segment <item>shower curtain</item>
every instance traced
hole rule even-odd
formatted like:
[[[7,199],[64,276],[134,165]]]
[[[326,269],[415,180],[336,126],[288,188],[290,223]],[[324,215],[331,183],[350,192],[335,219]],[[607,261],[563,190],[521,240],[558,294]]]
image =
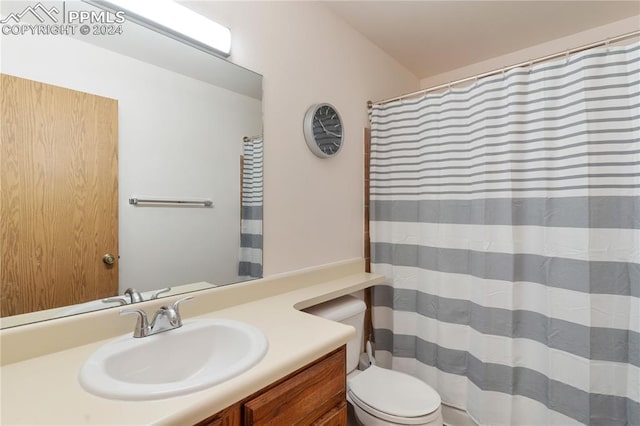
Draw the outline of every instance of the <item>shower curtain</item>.
[[[371,246],[372,271],[387,276],[384,284],[373,289],[374,336],[378,362],[423,379],[438,391],[444,403],[466,411],[478,424],[493,425],[640,424],[640,43],[625,46],[592,49],[551,62],[519,68],[478,80],[470,86],[414,99],[373,106],[371,113]]]
[[[263,189],[263,138],[253,138],[244,140],[243,147],[243,175],[241,193],[241,223],[239,269],[238,274],[241,279],[258,278],[262,277],[262,254],[263,242],[262,237]]]

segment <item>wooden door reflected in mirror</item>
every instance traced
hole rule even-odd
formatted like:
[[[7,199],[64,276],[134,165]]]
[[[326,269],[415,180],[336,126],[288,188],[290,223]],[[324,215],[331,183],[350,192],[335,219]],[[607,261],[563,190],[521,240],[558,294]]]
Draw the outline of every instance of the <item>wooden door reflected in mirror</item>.
[[[112,99],[2,74],[1,109],[3,120],[1,132],[1,251],[3,255],[1,273],[1,300],[0,313],[2,317],[65,306],[118,295],[118,163],[117,152],[118,130],[118,102]],[[116,260],[111,265],[102,261],[105,254],[112,254]]]

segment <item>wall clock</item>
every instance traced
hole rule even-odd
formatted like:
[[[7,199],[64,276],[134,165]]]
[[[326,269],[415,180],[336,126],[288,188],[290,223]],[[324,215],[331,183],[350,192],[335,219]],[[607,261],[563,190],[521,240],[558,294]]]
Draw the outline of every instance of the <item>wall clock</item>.
[[[312,105],[306,112],[303,123],[303,127],[305,140],[310,150],[317,156],[321,158],[326,158],[335,156],[342,148],[344,137],[342,120],[335,107],[327,103]]]

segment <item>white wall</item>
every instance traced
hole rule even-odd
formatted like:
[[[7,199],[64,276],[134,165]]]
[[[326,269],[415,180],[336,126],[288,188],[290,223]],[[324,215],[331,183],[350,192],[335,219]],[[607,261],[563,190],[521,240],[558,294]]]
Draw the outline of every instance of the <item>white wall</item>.
[[[491,71],[544,57],[592,43],[599,42],[620,35],[640,30],[640,16],[636,16],[561,38],[504,55],[473,64],[433,76],[421,79],[420,88],[428,88]]]
[[[186,1],[187,6],[231,28],[232,34],[232,54],[229,60],[264,74],[265,196],[265,275],[361,256],[363,251],[362,235],[363,181],[362,128],[368,125],[365,103],[398,95],[426,87],[535,58],[637,29],[640,18],[632,18],[548,43],[418,82],[413,75],[320,4],[313,2],[224,2]],[[338,108],[345,122],[346,145],[337,158],[326,160],[317,159],[306,148],[302,133],[302,118],[309,105],[318,102],[331,102]]]
[[[265,154],[264,269],[266,275],[363,256],[363,128],[368,126],[366,102],[418,89],[418,79],[320,4],[313,2],[186,2],[189,7],[231,28],[232,34],[232,61],[263,74],[264,95],[263,99]],[[308,149],[304,141],[302,127],[303,116],[311,104],[328,101],[339,110],[345,124],[345,144],[340,154],[335,158],[324,160],[315,157]]]
[[[239,242],[239,210],[240,206],[239,165],[243,136],[261,134],[261,102],[68,37],[40,36],[2,37],[2,72],[102,96],[117,99],[119,107],[119,182],[120,288],[134,287],[141,291],[199,281],[226,283],[237,281]],[[132,207],[127,199],[131,196],[161,196],[211,199],[215,204],[215,208]]]

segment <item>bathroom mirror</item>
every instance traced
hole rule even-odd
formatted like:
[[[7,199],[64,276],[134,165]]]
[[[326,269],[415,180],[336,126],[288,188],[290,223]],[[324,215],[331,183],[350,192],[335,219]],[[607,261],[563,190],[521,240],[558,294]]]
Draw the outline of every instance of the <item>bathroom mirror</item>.
[[[262,76],[256,73],[126,20],[119,34],[105,34],[101,29],[82,35],[77,24],[75,34],[59,35],[4,32],[1,36],[2,110],[2,295],[2,328],[105,308],[116,307],[131,300],[124,290],[135,287],[144,300],[219,286],[262,276],[262,148]],[[41,2],[38,10],[21,13],[34,3],[2,1],[0,12],[5,25],[45,24],[50,28],[63,25],[63,12],[100,10],[83,2]],[[113,151],[91,151],[103,136],[112,134]],[[97,190],[96,177],[107,173],[116,190]],[[110,274],[109,282],[96,291],[93,282],[96,274]],[[101,172],[92,169],[106,158],[109,163]],[[251,194],[243,201],[243,188],[249,181]],[[80,234],[96,224],[104,229]],[[69,110],[64,110],[64,96],[71,100]],[[80,257],[89,257],[89,266],[81,265]],[[61,194],[65,191],[85,191],[80,195]],[[84,124],[109,122],[107,131],[101,123],[92,127]],[[79,210],[94,205],[92,214]],[[112,234],[115,243],[99,236]],[[102,197],[108,200],[106,207],[97,203]],[[105,100],[107,107],[93,107]]]

